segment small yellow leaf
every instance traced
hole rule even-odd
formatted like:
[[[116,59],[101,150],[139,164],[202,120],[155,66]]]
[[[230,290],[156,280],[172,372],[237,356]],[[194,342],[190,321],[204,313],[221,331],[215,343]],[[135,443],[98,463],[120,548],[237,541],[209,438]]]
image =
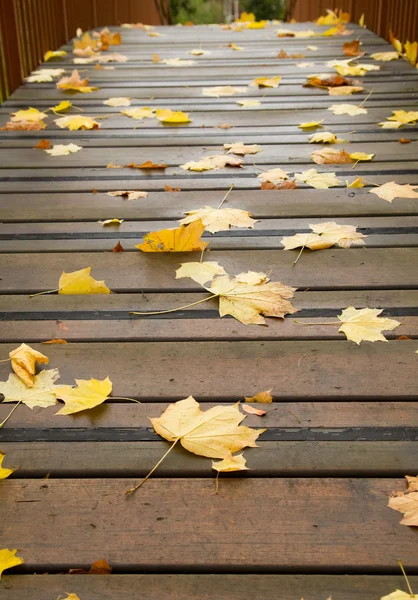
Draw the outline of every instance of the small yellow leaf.
[[[109,99],[104,101],[103,100],[103,104],[111,107],[130,106],[131,104],[131,99],[127,97],[114,97]]]
[[[402,52],[402,44],[393,34],[392,30],[389,30],[389,39],[391,43],[395,48],[398,53],[401,54]]]
[[[236,51],[240,51],[244,50],[244,48],[235,44],[236,43],[231,43],[227,45],[229,46],[228,47]]]
[[[331,187],[339,185],[340,181],[336,178],[335,173],[318,173],[316,169],[310,169],[301,173],[295,173],[295,180],[298,181],[304,182],[308,185],[317,189],[327,189]]]
[[[190,54],[195,56],[199,56],[211,54],[211,52],[209,51],[204,50],[200,48],[198,49],[193,49],[188,52]]]
[[[175,252],[200,251],[205,249],[208,243],[201,240],[201,236],[204,231],[204,226],[200,220],[198,220],[186,226],[182,225],[175,229],[169,229],[152,232],[146,235],[143,243],[135,247],[145,252]]]
[[[353,152],[355,153],[350,153],[349,155],[352,160],[359,161],[369,161],[373,159],[375,155],[374,153],[369,154],[361,152]]]
[[[418,42],[416,41],[412,43],[408,41],[404,44],[405,56],[409,61],[413,66],[417,63],[418,55]]]
[[[2,467],[2,464],[6,454],[1,451],[0,452],[0,480],[6,479],[7,478],[13,473],[15,469],[9,469]]]
[[[57,404],[55,392],[56,387],[53,383],[60,377],[58,369],[42,370],[39,374],[34,376],[34,380],[32,386],[28,387],[16,374],[10,374],[7,382],[0,382],[0,393],[4,395],[3,403],[14,402],[21,402],[30,408],[39,407],[45,408]]]
[[[103,403],[112,391],[112,383],[107,376],[105,380],[100,380],[93,379],[87,380],[75,380],[78,387],[66,386],[57,387],[55,391],[57,397],[65,401],[65,406],[56,413],[58,415],[67,415],[76,413],[84,410],[93,408]]]
[[[17,549],[12,550],[4,549],[0,549],[0,579],[3,572],[5,570],[24,563],[24,561],[22,558],[15,556],[18,551]]]
[[[396,129],[400,128],[403,124],[402,122],[398,121],[387,121],[383,122],[379,122],[378,125],[380,126],[384,129]]]
[[[192,121],[187,113],[180,111],[175,112],[169,109],[156,109],[156,117],[160,122],[165,123],[187,123]]]
[[[356,65],[338,66],[334,68],[340,76],[364,76],[370,71],[380,70],[380,66],[376,65],[362,64]]]
[[[51,156],[61,156],[68,155],[72,153],[76,153],[82,149],[83,148],[79,146],[74,144],[68,144],[66,145],[55,145],[50,149],[46,149],[45,152],[46,152]]]
[[[88,267],[83,269],[68,273],[63,272],[59,280],[59,294],[110,294],[111,290],[105,285],[104,281],[100,281],[96,280],[90,275],[91,267]]]
[[[100,129],[100,123],[90,117],[77,115],[71,116],[61,117],[55,120],[56,125],[61,128],[67,128],[70,130],[80,130]]]
[[[335,96],[350,95],[354,93],[358,93],[364,90],[364,87],[360,86],[352,86],[346,85],[348,86],[342,86],[332,87],[328,88],[328,94],[332,96]]]
[[[403,124],[415,123],[418,119],[418,111],[411,111],[397,110],[392,112],[394,116],[388,117],[388,121],[394,121],[399,122]]]
[[[336,135],[330,132],[318,132],[320,133],[316,133],[309,136],[309,143],[327,143],[331,144],[336,143],[339,141]]]
[[[411,198],[416,199],[418,198],[418,194],[415,190],[418,186],[412,186],[408,184],[402,185],[397,184],[394,182],[389,182],[382,185],[369,190],[369,193],[372,193],[385,200],[389,202],[392,202],[394,198]]]
[[[114,219],[109,219],[101,221],[99,221],[97,222],[103,225],[103,226],[116,225],[118,226],[123,223],[124,219],[112,218]]]
[[[261,105],[261,103],[259,100],[251,99],[244,99],[240,100],[237,100],[236,103],[244,108],[251,108],[256,107]]]
[[[385,62],[399,59],[399,55],[398,52],[393,51],[389,51],[387,52],[383,52],[371,54],[370,57],[375,60],[379,61],[383,61]]]
[[[244,470],[248,470],[248,467],[246,467],[246,460],[243,456],[243,453],[235,456],[230,455],[230,456],[219,461],[218,462],[212,461],[212,468],[220,473],[221,472],[231,472]]]
[[[301,123],[298,126],[299,128],[304,129],[309,129],[313,128],[322,127],[322,124],[324,120],[319,120],[321,121],[313,121]]]
[[[180,166],[182,169],[187,170],[199,172],[216,169],[215,164],[208,159],[202,159],[198,161],[190,161]]]
[[[280,76],[276,76],[274,77],[259,77],[254,79],[251,83],[251,85],[261,87],[276,88],[279,86],[280,80],[283,78]]]
[[[24,121],[32,123],[37,123],[41,121],[48,116],[47,114],[39,111],[38,109],[30,107],[26,110],[19,110],[12,114],[11,122],[20,122]]]
[[[264,29],[266,25],[267,21],[263,20],[263,21],[256,22],[252,22],[248,23],[245,25],[245,29]]]
[[[307,48],[306,49],[310,51],[318,51],[319,48],[317,46],[309,45],[305,47]]]
[[[358,344],[362,341],[387,341],[381,332],[385,330],[391,331],[401,324],[397,321],[392,319],[384,318],[378,316],[383,312],[383,309],[374,309],[366,308],[358,310],[351,306],[342,311],[341,315],[338,315],[339,320],[344,324],[338,330],[346,335],[347,339],[353,341]]]
[[[266,391],[257,393],[257,394],[252,397],[245,397],[246,402],[259,403],[270,403],[274,400],[271,394],[272,389]]]
[[[176,270],[176,279],[185,278],[190,278],[200,284],[203,285],[208,282],[213,280],[216,275],[226,275],[224,268],[214,261],[206,261],[204,262],[194,262],[182,263],[179,269]]]
[[[234,95],[247,92],[247,87],[219,86],[215,86],[217,87],[203,88],[201,93],[203,96],[214,97],[223,97],[234,96]]]
[[[258,179],[263,182],[267,182],[274,183],[281,182],[284,180],[289,179],[289,174],[280,168],[277,168],[265,171],[258,175]]]
[[[155,109],[148,107],[144,107],[142,108],[131,108],[121,111],[121,114],[137,120],[140,120],[146,118],[151,118],[155,117]]]
[[[79,596],[77,594],[73,593],[67,593],[67,596],[65,598],[63,597],[58,600],[80,600]]]
[[[49,360],[46,356],[32,348],[29,345],[22,343],[19,347],[13,350],[9,353],[9,357],[11,360],[11,365],[13,370],[16,374],[23,382],[28,387],[32,387],[35,381],[36,363],[48,364]]]
[[[256,144],[251,145],[247,145],[243,142],[236,142],[231,144],[224,144],[224,148],[227,149],[227,153],[230,154],[230,153],[238,155],[255,154],[261,151],[261,147]]]
[[[364,177],[359,177],[349,184],[347,180],[346,183],[347,188],[361,188],[365,187],[366,184],[363,178]]]
[[[56,113],[57,112],[62,112],[72,107],[72,103],[70,101],[66,100],[61,102],[55,106],[51,108],[52,111]]]
[[[53,51],[49,50],[44,55],[44,61],[46,62],[52,59],[56,58],[60,58],[67,55],[67,52],[63,50],[57,50]]]
[[[367,114],[368,110],[362,107],[350,104],[335,104],[328,108],[328,110],[332,111],[334,115],[341,115],[346,114],[350,116],[354,116],[362,114]]]
[[[182,226],[200,220],[203,224],[205,229],[211,233],[216,233],[220,231],[228,231],[231,226],[246,228],[252,228],[257,221],[251,218],[249,212],[244,210],[229,208],[221,208],[219,209],[208,206],[203,208],[186,212],[188,216],[179,221]]]

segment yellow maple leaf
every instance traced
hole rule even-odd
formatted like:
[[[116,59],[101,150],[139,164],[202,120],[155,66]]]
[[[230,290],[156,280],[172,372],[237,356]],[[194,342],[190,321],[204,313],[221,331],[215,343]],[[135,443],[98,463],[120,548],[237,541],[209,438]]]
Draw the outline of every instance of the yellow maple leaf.
[[[404,44],[405,56],[409,61],[413,66],[417,63],[418,55],[418,42],[416,41],[412,43],[408,41]]]
[[[175,229],[169,229],[152,232],[148,234],[144,237],[144,242],[135,247],[145,252],[175,252],[200,251],[205,249],[208,243],[201,240],[201,236],[205,228],[203,224],[199,219],[186,226],[182,225]]]
[[[203,171],[224,168],[227,166],[236,167],[241,167],[242,163],[242,160],[231,156],[223,155],[216,155],[212,156],[208,156],[203,158],[198,161],[191,161],[179,166],[185,170],[189,170],[201,172]]]
[[[200,284],[203,285],[208,282],[213,280],[216,275],[226,275],[224,268],[215,261],[206,261],[204,262],[194,262],[182,263],[179,269],[176,270],[176,279],[186,278],[190,278]]]
[[[245,25],[245,29],[264,29],[266,25],[267,21],[264,20],[262,21],[248,23]]]
[[[281,182],[284,180],[289,179],[289,174],[280,168],[277,168],[265,171],[258,175],[258,179],[263,182],[267,182],[274,183]]]
[[[49,50],[44,55],[44,61],[46,62],[52,59],[58,58],[62,58],[62,57],[67,55],[67,52],[63,50],[57,50],[53,51]]]
[[[389,39],[391,43],[395,48],[398,53],[401,54],[402,52],[402,44],[394,35],[391,29],[389,31]]]
[[[247,145],[243,142],[238,142],[230,144],[224,144],[224,148],[227,149],[227,154],[232,153],[238,155],[255,154],[261,151],[261,147],[256,144],[251,145]]]
[[[156,433],[168,441],[173,442],[179,441],[184,448],[192,453],[210,458],[228,458],[233,453],[247,447],[256,447],[256,440],[264,430],[255,430],[239,424],[246,418],[239,410],[238,405],[228,406],[222,405],[213,407],[206,411],[201,411],[199,403],[190,395],[188,398],[170,405],[160,417],[150,419]]]
[[[350,104],[335,104],[328,108],[328,110],[332,111],[334,115],[341,115],[346,114],[350,116],[356,116],[362,114],[367,114],[368,110],[362,107]]]
[[[212,469],[218,471],[218,473],[223,472],[232,472],[244,470],[248,470],[248,467],[246,465],[246,460],[243,456],[243,454],[241,454],[234,456],[232,454],[224,459],[217,462],[212,461]]]
[[[4,570],[9,569],[13,567],[24,563],[24,560],[15,554],[19,551],[16,549],[12,550],[4,549],[0,549],[0,580]]]
[[[126,106],[130,106],[131,104],[131,99],[127,97],[113,97],[103,101],[103,104],[108,106],[115,107]]]
[[[300,233],[293,236],[289,236],[282,238],[281,242],[286,250],[290,250],[301,247],[306,247],[312,250],[319,250],[328,248],[334,245],[344,248],[348,248],[352,245],[364,245],[363,237],[367,237],[356,231],[356,226],[346,225],[340,225],[334,222],[318,223],[309,226],[314,233]]]
[[[246,402],[259,403],[270,403],[274,400],[271,394],[272,389],[266,391],[257,393],[257,394],[251,397],[245,397]]]
[[[314,151],[311,155],[312,160],[317,164],[343,164],[352,163],[353,161],[348,153],[343,149],[337,150],[330,148],[322,148]]]
[[[385,200],[389,202],[392,202],[394,198],[411,198],[415,199],[418,198],[418,194],[415,190],[418,186],[412,186],[408,184],[402,185],[397,184],[394,182],[389,182],[379,186],[371,189],[368,193],[372,193]]]
[[[418,595],[412,594],[396,589],[395,591],[381,598],[380,600],[412,600],[416,599],[418,600]]]
[[[156,117],[160,122],[165,123],[187,123],[192,121],[187,113],[180,111],[173,111],[169,109],[156,109]]]
[[[231,278],[227,275],[216,277],[210,287],[205,287],[209,292],[219,298],[219,310],[220,316],[230,315],[245,324],[266,324],[263,316],[283,318],[285,314],[292,314],[297,311],[288,300],[293,297],[295,289],[278,282],[271,282],[265,273],[257,273],[249,271]]]
[[[339,320],[344,324],[338,330],[346,335],[347,339],[353,341],[359,345],[361,341],[387,341],[382,332],[385,330],[391,331],[400,325],[398,321],[377,316],[383,312],[383,309],[374,309],[366,308],[358,310],[351,306],[342,311],[341,315],[338,315]]]
[[[78,49],[82,50],[90,48],[92,50],[98,49],[100,42],[100,38],[93,38],[88,31],[82,35],[81,39],[74,39],[73,45],[74,49]]]
[[[336,66],[335,69],[339,75],[344,76],[362,76],[366,75],[370,71],[379,70],[381,66],[375,65],[357,64],[359,65]]]
[[[100,281],[96,280],[90,275],[91,267],[87,267],[70,273],[63,272],[59,280],[59,294],[110,294],[111,290],[105,285],[104,281]]]
[[[328,94],[332,96],[335,96],[350,95],[354,93],[358,93],[364,90],[364,87],[360,86],[352,86],[347,85],[347,86],[328,87]]]
[[[244,108],[251,108],[256,107],[261,105],[261,101],[254,99],[243,99],[241,100],[237,100],[236,103]]]
[[[298,126],[299,128],[304,129],[309,129],[313,128],[322,127],[322,124],[324,120],[319,120],[321,121],[313,121],[301,123]]]
[[[19,110],[12,114],[11,122],[20,122],[24,121],[32,123],[37,123],[42,122],[42,120],[48,116],[46,113],[41,112],[35,108],[30,107],[26,110]]]
[[[203,96],[214,97],[224,97],[233,96],[237,94],[244,93],[248,90],[246,87],[221,86],[220,86],[214,86],[216,87],[203,88],[201,93]]]
[[[74,144],[68,144],[66,145],[55,145],[50,149],[45,149],[45,153],[46,152],[51,156],[61,156],[68,155],[72,153],[76,153],[82,149],[83,148],[79,146]]]
[[[251,85],[261,87],[276,88],[279,86],[280,80],[283,78],[280,76],[275,76],[273,77],[259,77],[254,79],[251,83]]]
[[[137,120],[140,120],[146,118],[151,118],[155,117],[155,109],[148,107],[144,107],[142,108],[131,108],[121,111],[121,114]]]
[[[2,464],[6,454],[1,451],[0,452],[0,480],[6,479],[7,478],[13,473],[15,469],[9,469],[2,467]]]
[[[24,383],[28,387],[32,387],[35,381],[36,363],[48,364],[49,360],[46,356],[32,348],[23,342],[19,347],[13,350],[9,353],[9,357],[11,360],[11,365],[13,370],[16,374]]]
[[[214,163],[207,159],[202,159],[198,161],[190,161],[179,166],[183,169],[192,171],[201,172],[208,170],[212,170],[216,168]]]
[[[228,231],[231,226],[246,228],[252,228],[257,221],[251,218],[249,212],[240,209],[226,208],[217,209],[206,205],[205,207],[187,212],[188,216],[179,221],[181,225],[186,225],[200,219],[206,230],[213,234],[220,231]]]
[[[61,117],[55,120],[56,125],[61,128],[67,128],[73,131],[82,129],[81,130],[100,129],[100,123],[90,117],[78,115],[74,115],[70,116]]]
[[[303,182],[317,189],[327,189],[331,187],[339,185],[340,181],[336,178],[335,173],[318,173],[316,169],[310,169],[301,173],[295,173],[295,180]]]
[[[167,59],[160,61],[163,63],[169,66],[178,67],[186,66],[190,66],[196,63],[196,61],[192,60],[185,60],[178,57],[175,58]]]
[[[71,101],[65,100],[66,101],[61,101],[61,102],[50,109],[52,112],[57,113],[62,112],[72,107],[72,105]]]
[[[65,402],[65,406],[56,413],[58,415],[67,415],[76,413],[85,410],[93,408],[103,403],[111,393],[112,389],[112,381],[107,377],[103,380],[92,379],[88,380],[76,380],[77,387],[67,386],[63,386],[55,388],[55,393],[57,397]]]
[[[386,121],[382,122],[379,122],[378,125],[382,127],[384,129],[396,129],[400,128],[403,124],[402,122],[398,121]]]
[[[349,156],[352,160],[359,161],[368,161],[372,160],[375,156],[376,155],[372,153],[368,154],[363,152],[353,152],[355,153],[350,153]]]
[[[397,110],[392,112],[394,116],[387,117],[388,121],[394,121],[399,122],[403,124],[415,123],[418,119],[418,111],[413,111]]]
[[[309,143],[327,143],[331,144],[336,143],[339,141],[336,135],[330,132],[317,132],[319,133],[311,134],[309,137]]]
[[[64,77],[57,82],[56,87],[63,90],[68,91],[73,91],[83,93],[89,93],[100,88],[88,86],[88,79],[86,78],[82,80],[79,73],[77,69],[74,69],[71,76]]]
[[[0,382],[0,393],[4,395],[3,403],[14,402],[22,403],[32,409],[38,406],[44,408],[56,404],[55,386],[54,382],[60,377],[58,369],[44,370],[34,377],[34,381],[31,387],[26,386],[24,382],[15,374],[10,374],[7,382]]]
[[[67,596],[65,598],[59,599],[62,600],[80,600],[79,596],[77,594],[73,593],[67,593]]]
[[[347,188],[361,188],[365,187],[366,184],[363,178],[364,177],[359,177],[349,184],[347,180],[346,183]]]
[[[102,221],[98,221],[98,223],[102,224],[104,226],[116,225],[118,226],[123,223],[124,219],[113,218],[111,219],[107,219]]]
[[[383,61],[385,62],[399,59],[399,53],[395,51],[389,51],[387,52],[381,52],[375,53],[370,55],[371,58],[378,61]]]

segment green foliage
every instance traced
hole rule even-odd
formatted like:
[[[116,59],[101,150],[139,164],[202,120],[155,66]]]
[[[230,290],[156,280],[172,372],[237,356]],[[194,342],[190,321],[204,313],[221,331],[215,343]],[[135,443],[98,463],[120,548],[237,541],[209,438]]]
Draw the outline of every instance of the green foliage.
[[[284,18],[285,8],[285,0],[240,0],[240,8],[245,11],[254,13],[257,20],[280,19]]]
[[[170,6],[173,23],[184,23],[191,21],[196,24],[201,24],[218,23],[223,21],[223,4],[218,0],[171,0]]]

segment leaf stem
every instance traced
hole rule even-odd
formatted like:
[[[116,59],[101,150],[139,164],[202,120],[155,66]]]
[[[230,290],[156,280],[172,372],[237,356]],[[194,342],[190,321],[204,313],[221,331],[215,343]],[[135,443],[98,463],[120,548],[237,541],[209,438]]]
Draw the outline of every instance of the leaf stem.
[[[306,246],[306,244],[303,244],[303,245],[295,261],[292,262],[292,263],[293,268],[297,263],[302,254],[302,253]]]
[[[5,362],[7,362],[11,360],[9,357],[8,359],[4,359],[0,360],[0,363]]]
[[[374,88],[372,88],[368,95],[366,97],[363,101],[359,106],[361,107],[364,106],[364,105],[369,98],[372,94],[374,90]]]
[[[317,325],[341,325],[342,323],[341,321],[335,322],[327,322],[329,323],[321,322],[316,322],[318,323],[312,322],[303,322],[296,319],[292,319],[295,323],[307,326],[310,325],[314,326]]]
[[[166,457],[171,451],[180,439],[181,438],[177,438],[172,444],[165,454],[163,456],[157,463],[143,480],[138,484],[132,488],[125,491],[125,495],[128,495],[134,492],[142,486],[145,482],[152,474],[158,467],[163,461]]]
[[[208,297],[181,307],[176,308],[167,310],[160,311],[146,312],[131,312],[128,314],[145,315],[154,315],[165,314],[182,310],[199,304],[207,301],[211,299],[219,296],[219,294],[214,294]]]
[[[121,400],[127,400],[132,401],[137,403],[141,403],[140,401],[132,398],[126,397],[119,397],[111,396],[107,398],[110,400],[114,399]]]
[[[398,559],[398,563],[399,565],[406,582],[408,589],[410,593],[411,598],[415,598],[415,596],[413,592],[409,581],[403,566],[402,561],[401,559]]]
[[[11,411],[7,416],[0,424],[0,429],[6,423],[13,413],[21,403],[22,401],[23,400],[19,400],[16,405],[15,405]]]
[[[228,191],[225,195],[223,199],[219,205],[217,209],[219,210],[222,206],[228,196],[234,187],[234,184],[232,184]]]
[[[60,290],[59,288],[57,289],[46,291],[41,292],[29,295],[30,298],[33,297],[41,295],[53,293],[61,291]]]

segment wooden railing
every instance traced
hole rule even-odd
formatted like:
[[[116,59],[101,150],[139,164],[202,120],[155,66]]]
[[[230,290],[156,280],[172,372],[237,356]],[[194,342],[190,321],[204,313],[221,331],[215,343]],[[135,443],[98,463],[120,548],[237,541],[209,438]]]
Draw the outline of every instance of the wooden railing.
[[[84,30],[102,26],[141,22],[149,24],[162,24],[154,0],[0,0],[0,102],[5,99],[20,85],[23,80],[41,61],[45,52],[57,48],[73,37],[78,26]]]
[[[408,40],[412,42],[418,39],[418,0],[339,0],[335,2],[328,0],[290,0],[289,4],[292,5],[292,16],[298,21],[308,21],[317,19],[319,15],[324,14],[328,8],[340,8],[351,15],[351,20],[357,22],[364,13],[366,26],[385,39],[389,40],[389,30],[391,29],[397,38],[404,42]]]

